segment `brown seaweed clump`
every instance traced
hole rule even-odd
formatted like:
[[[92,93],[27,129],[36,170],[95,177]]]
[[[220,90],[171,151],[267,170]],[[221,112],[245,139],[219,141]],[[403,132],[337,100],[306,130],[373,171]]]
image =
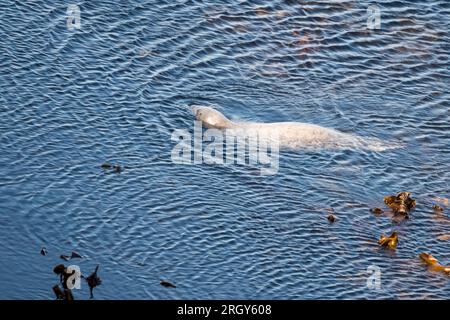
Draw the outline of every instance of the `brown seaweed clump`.
[[[431,270],[436,271],[442,271],[448,274],[450,274],[450,266],[442,266],[435,257],[428,253],[421,253],[419,256],[429,267]]]
[[[334,223],[336,220],[337,219],[335,215],[331,214],[327,217],[327,218],[330,223]]]
[[[384,213],[384,211],[382,209],[377,207],[378,208],[374,208],[370,209],[370,212],[375,213],[373,214],[380,215]]]
[[[398,241],[398,233],[394,231],[390,236],[386,236],[382,235],[381,236],[378,242],[381,246],[386,247],[390,249],[394,249],[397,247]]]
[[[436,204],[432,207],[434,211],[435,212],[439,214],[442,214],[444,211],[444,209],[440,206]]]
[[[410,193],[408,192],[399,192],[397,195],[393,196],[388,196],[384,197],[384,201],[386,205],[390,207],[393,210],[394,214],[399,214],[408,217],[409,213],[416,205],[416,200],[410,198]]]

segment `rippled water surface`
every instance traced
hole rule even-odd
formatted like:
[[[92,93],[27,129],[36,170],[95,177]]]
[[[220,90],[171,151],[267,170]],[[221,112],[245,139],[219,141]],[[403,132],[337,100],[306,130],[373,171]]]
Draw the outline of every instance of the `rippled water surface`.
[[[81,29],[67,30],[66,1],[3,1],[0,6],[0,299],[53,299],[51,288],[58,280],[51,270],[62,261],[58,256],[76,250],[86,258],[75,262],[86,275],[99,264],[103,283],[95,292],[96,299],[201,299],[244,298],[253,299],[450,298],[449,276],[428,271],[418,258],[419,252],[430,252],[444,264],[450,264],[449,241],[440,241],[437,237],[450,233],[450,206],[443,201],[444,215],[436,215],[431,208],[437,197],[450,199],[449,178],[450,148],[449,41],[450,2],[446,0],[416,1],[397,0],[363,1],[300,0],[250,1],[77,1],[81,11]],[[178,165],[171,162],[171,133],[177,128],[193,129],[193,117],[186,106],[193,104],[213,105],[232,119],[264,122],[297,121],[312,123],[367,137],[401,142],[405,147],[383,152],[360,151],[288,150],[281,152],[278,175],[260,176],[258,169],[250,166]],[[419,203],[410,220],[395,224],[389,216],[374,216],[368,209],[382,205],[383,196],[409,190]],[[399,231],[399,244],[396,252],[381,251],[376,242],[380,234]],[[381,10],[381,29],[367,29],[367,7],[376,3]],[[371,290],[366,285],[368,266],[378,266],[381,271],[381,290]],[[126,169],[120,174],[102,171],[103,162],[120,163]],[[90,297],[85,283],[74,295],[77,300]],[[160,278],[177,284],[176,290],[160,286]],[[332,207],[338,220],[332,225],[325,219]],[[38,254],[43,245],[48,249],[48,256]]]

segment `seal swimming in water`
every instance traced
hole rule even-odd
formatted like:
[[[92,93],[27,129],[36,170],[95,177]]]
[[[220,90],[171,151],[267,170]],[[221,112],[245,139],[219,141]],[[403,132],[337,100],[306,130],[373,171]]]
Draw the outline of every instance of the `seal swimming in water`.
[[[235,122],[230,120],[221,113],[213,108],[205,106],[193,105],[190,108],[197,120],[202,122],[205,127],[223,130],[230,130],[235,134],[240,132],[246,135],[257,133],[259,138],[277,139],[280,147],[295,148],[311,148],[340,149],[362,149],[374,151],[383,151],[398,146],[388,145],[379,139],[371,138],[364,138],[352,134],[344,133],[334,129],[322,127],[318,125],[296,122],[256,123],[258,122]]]

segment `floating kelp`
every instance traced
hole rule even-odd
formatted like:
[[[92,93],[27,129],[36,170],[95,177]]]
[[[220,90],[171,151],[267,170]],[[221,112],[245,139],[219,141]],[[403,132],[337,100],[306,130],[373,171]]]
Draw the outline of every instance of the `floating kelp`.
[[[442,266],[439,262],[435,257],[428,253],[421,253],[419,256],[429,267],[431,270],[436,271],[442,271],[446,273],[450,273],[450,266]]]
[[[60,255],[60,258],[66,261],[68,261],[75,258],[82,258],[82,256],[78,253],[74,251],[73,251],[70,256],[66,255]]]
[[[398,241],[398,233],[394,231],[390,236],[387,236],[381,235],[380,239],[378,241],[378,245],[379,243],[382,247],[386,247],[390,249],[394,249],[397,247]]]
[[[53,270],[54,273],[60,276],[60,283],[62,284],[63,288],[68,289],[67,284],[70,276],[74,275],[76,272],[77,271],[73,270],[70,272],[68,272],[68,270],[65,265],[61,264],[55,266]]]
[[[177,287],[173,284],[167,281],[163,280],[162,281],[161,279],[160,284],[163,286],[167,288],[175,288]]]
[[[101,168],[107,170],[112,169],[112,165],[108,163],[105,163],[101,165]]]
[[[53,286],[52,289],[56,296],[57,301],[58,300],[65,300],[69,301],[74,300],[73,295],[71,291],[67,285],[70,277],[74,275],[76,271],[72,269],[72,272],[68,273],[66,266],[62,264],[58,264],[60,265],[55,266],[53,270],[55,274],[59,275],[60,279],[60,285],[57,285]],[[60,286],[61,284],[63,289],[62,291]]]
[[[93,289],[97,286],[101,285],[102,281],[101,280],[98,276],[97,273],[98,273],[99,265],[97,265],[94,272],[92,273],[86,278],[85,279],[90,289],[90,297],[92,300],[93,296]]]
[[[119,173],[123,171],[123,167],[119,165],[115,165],[107,163],[105,163],[101,165],[101,168],[105,170],[112,170],[114,172]]]
[[[73,295],[70,289],[64,289],[64,291],[62,291],[59,285],[55,285],[52,289],[55,294],[57,300],[73,301],[74,299]]]
[[[72,286],[70,285],[75,285],[76,278],[72,277],[78,272],[75,269],[68,273],[68,268],[63,264],[56,265],[53,270],[55,274],[59,275],[60,279],[60,284],[52,287],[53,291],[55,295],[57,300],[73,300],[73,296],[71,290]],[[92,273],[87,277],[81,276],[81,278],[85,279],[89,287],[90,291],[90,298],[93,298],[93,289],[101,284],[102,282],[98,275],[99,266],[97,265],[93,273]],[[80,258],[82,256],[73,251],[71,257]]]
[[[444,208],[436,204],[435,203],[432,207],[434,214],[433,218],[439,220],[443,221],[448,222],[450,221],[450,218],[446,215],[444,213]]]
[[[375,213],[373,214],[380,215],[384,213],[384,211],[382,209],[377,207],[378,208],[374,208],[370,209],[370,212]]]
[[[78,258],[82,258],[82,256],[78,253],[74,251],[72,251],[71,255],[71,259]]]
[[[410,198],[410,193],[408,192],[399,192],[397,195],[393,196],[388,196],[384,197],[384,201],[386,205],[387,205],[393,210],[394,214],[404,215],[402,216],[408,217],[409,212],[416,206],[416,200]]]
[[[55,266],[53,270],[53,272],[57,274],[61,274],[66,268],[63,264],[58,264],[60,265]]]
[[[55,294],[57,300],[61,300],[64,299],[64,295],[65,296],[59,285],[56,285],[52,287],[52,289]]]
[[[450,199],[447,198],[437,197],[432,200],[436,202],[437,202],[446,206],[450,206]]]
[[[64,281],[63,280],[63,275],[66,271],[66,269],[65,265],[61,264],[58,264],[60,265],[55,266],[53,270],[54,273],[60,276],[60,282]]]
[[[450,240],[450,234],[443,234],[445,235],[441,235],[437,237],[438,240],[445,241]]]
[[[64,300],[69,301],[73,301],[74,299],[72,292],[70,289],[64,289]]]

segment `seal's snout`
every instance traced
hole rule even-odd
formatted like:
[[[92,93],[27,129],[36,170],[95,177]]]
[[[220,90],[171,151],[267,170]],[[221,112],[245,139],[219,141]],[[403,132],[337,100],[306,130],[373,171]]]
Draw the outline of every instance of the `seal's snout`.
[[[189,108],[194,115],[197,120],[202,122],[205,127],[210,128],[214,128],[221,129],[229,127],[231,123],[223,114],[211,107],[207,106],[195,105],[191,105]]]
[[[198,105],[193,105],[189,106],[189,108],[190,110],[194,116],[197,116],[198,110],[202,107]]]

